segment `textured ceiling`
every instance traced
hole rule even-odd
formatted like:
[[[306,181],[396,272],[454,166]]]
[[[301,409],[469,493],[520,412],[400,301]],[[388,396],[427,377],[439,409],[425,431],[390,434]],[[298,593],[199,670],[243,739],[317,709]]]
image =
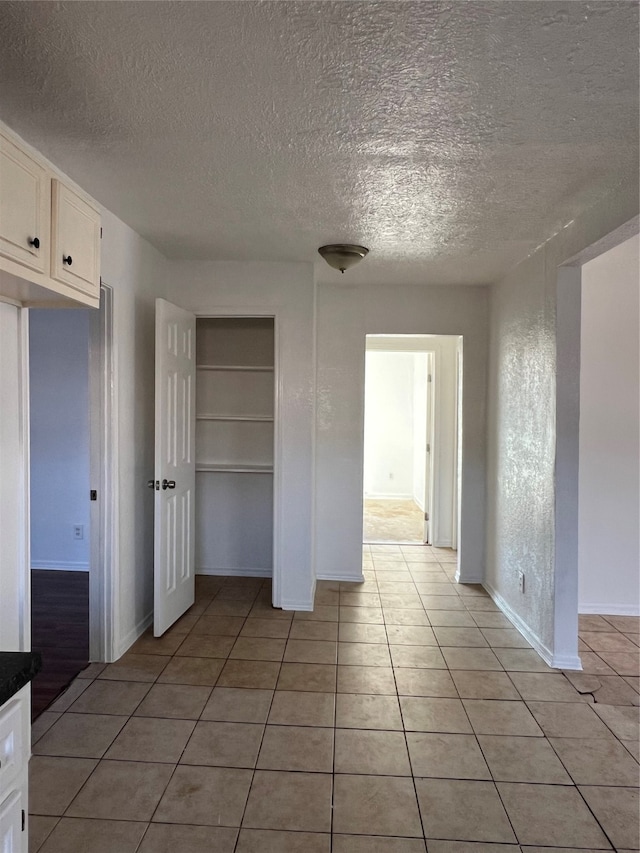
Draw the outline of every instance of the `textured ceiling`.
[[[237,2],[0,2],[0,118],[170,258],[315,261],[317,246],[329,242],[359,242],[371,248],[370,257],[347,275],[353,280],[488,283],[621,181],[638,180],[638,5],[634,2],[370,2]],[[338,275],[327,267],[322,278]]]

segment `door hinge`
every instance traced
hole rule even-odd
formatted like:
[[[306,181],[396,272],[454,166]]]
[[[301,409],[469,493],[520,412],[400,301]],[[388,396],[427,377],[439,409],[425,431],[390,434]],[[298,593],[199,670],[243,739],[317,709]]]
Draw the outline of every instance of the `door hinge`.
[[[103,236],[103,229],[104,228],[100,227],[100,236],[101,240]]]
[[[24,808],[21,812],[21,830],[24,832],[26,828],[26,814]]]
[[[427,443],[426,450],[427,453],[429,453],[431,452],[431,448],[429,443]]]
[[[427,382],[432,382],[432,375],[428,373]]]
[[[90,491],[90,500],[93,501],[97,501],[97,491],[98,490],[92,489]]]
[[[424,514],[424,519],[425,521],[429,521],[429,514],[430,513],[426,512]]]

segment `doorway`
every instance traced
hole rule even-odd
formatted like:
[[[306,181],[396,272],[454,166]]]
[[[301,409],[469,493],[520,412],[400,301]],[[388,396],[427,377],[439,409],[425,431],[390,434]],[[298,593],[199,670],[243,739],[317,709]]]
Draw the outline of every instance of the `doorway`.
[[[91,661],[108,660],[109,649],[107,637],[110,571],[110,497],[112,364],[111,359],[111,289],[101,286],[101,309],[29,309],[29,485],[31,613],[31,647],[43,654],[43,670],[33,684],[32,711],[34,718],[52,703],[78,673]]]
[[[42,675],[34,682],[32,704],[34,717],[44,710],[89,661],[90,484],[89,381],[89,334],[90,318],[88,309],[31,309],[29,315],[30,459],[30,491],[32,647],[43,653]]]
[[[461,356],[461,340],[458,336],[428,335],[367,335],[365,359],[364,472],[363,481],[363,539],[364,543],[419,545],[432,545],[443,548],[456,548],[456,541],[459,466],[458,455],[458,424],[460,379],[458,367]]]

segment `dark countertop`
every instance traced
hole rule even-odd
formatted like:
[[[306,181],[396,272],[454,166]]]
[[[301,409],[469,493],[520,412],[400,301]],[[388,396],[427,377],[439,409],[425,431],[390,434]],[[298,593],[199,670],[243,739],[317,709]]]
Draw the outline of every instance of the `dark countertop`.
[[[29,683],[42,668],[42,661],[40,652],[0,652],[0,706],[6,702],[24,686]]]

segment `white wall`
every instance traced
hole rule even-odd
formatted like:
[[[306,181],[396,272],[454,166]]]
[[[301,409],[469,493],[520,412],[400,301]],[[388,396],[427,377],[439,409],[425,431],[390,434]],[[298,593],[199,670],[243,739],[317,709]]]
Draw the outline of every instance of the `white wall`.
[[[364,458],[364,496],[374,499],[394,498],[398,500],[413,500],[414,487],[414,353],[366,351],[365,387]]]
[[[487,344],[488,338],[487,289],[482,287],[385,286],[345,285],[340,280],[334,285],[317,285],[317,394],[316,445],[316,565],[318,577],[353,579],[361,576],[365,335],[370,334],[431,334],[464,336],[464,401],[463,469],[459,566],[462,580],[480,581],[484,578],[485,498],[485,441]]]
[[[145,485],[154,475],[154,402],[155,298],[165,296],[164,258],[134,231],[108,211],[102,210],[102,280],[113,289],[114,363],[114,413],[116,425],[114,472],[115,502],[114,657],[123,654],[151,621],[153,608],[153,492]]]
[[[167,298],[179,306],[203,316],[239,314],[247,316],[275,316],[277,378],[276,395],[278,418],[276,429],[276,467],[274,475],[275,511],[280,524],[274,532],[274,603],[287,609],[311,609],[315,579],[313,571],[313,428],[315,404],[314,345],[314,293],[313,270],[311,264],[218,262],[172,262],[167,264]]]
[[[89,309],[50,310],[46,309],[30,309],[29,316],[30,448],[31,545],[31,568],[89,570],[90,518],[89,491],[89,398],[88,393]],[[82,525],[85,537],[78,540],[73,537],[74,525]]]
[[[639,615],[640,611],[640,561],[638,528],[640,515],[639,480],[640,461],[639,440],[640,377],[639,372],[639,265],[640,239],[636,236],[584,265],[582,269],[582,298],[580,408],[579,538],[579,612]]]
[[[562,276],[559,289],[558,267],[633,218],[638,211],[637,188],[629,185],[603,199],[598,207],[577,218],[527,258],[491,289],[491,336],[489,370],[489,427],[487,501],[487,587],[549,662],[568,667],[580,666],[577,654],[577,546],[577,470],[572,462],[578,439],[574,410],[579,390],[579,301],[568,295],[574,289],[570,272]],[[518,592],[518,570],[526,574],[526,594]],[[469,362],[465,346],[465,370]]]

